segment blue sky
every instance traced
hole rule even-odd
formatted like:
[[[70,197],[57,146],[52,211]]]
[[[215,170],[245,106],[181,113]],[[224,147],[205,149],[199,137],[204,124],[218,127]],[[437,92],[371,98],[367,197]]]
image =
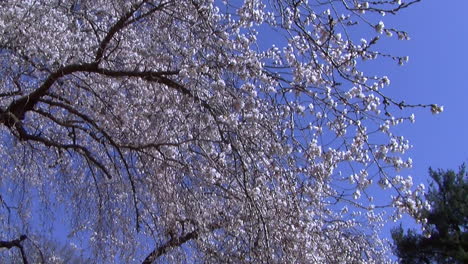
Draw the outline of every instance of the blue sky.
[[[385,27],[396,27],[406,31],[410,34],[411,40],[398,42],[388,41],[385,48],[393,54],[410,56],[409,62],[403,67],[385,67],[383,72],[391,78],[391,85],[385,92],[393,97],[404,100],[408,103],[422,103],[426,104],[435,103],[444,106],[444,113],[437,115],[432,115],[428,109],[413,109],[417,121],[413,124],[403,125],[397,128],[398,132],[406,137],[414,147],[408,154],[413,160],[413,169],[402,171],[401,175],[412,175],[415,184],[423,183],[427,186],[429,180],[428,167],[457,170],[463,162],[468,162],[468,68],[465,64],[468,60],[468,22],[465,18],[468,7],[468,1],[464,0],[440,1],[425,0],[403,11],[399,15],[385,17]],[[405,227],[415,227],[409,217],[404,217],[403,222]],[[388,234],[390,225],[385,228],[384,233]]]
[[[435,103],[444,106],[444,113],[437,115],[432,115],[428,109],[415,110],[416,123],[398,128],[402,134],[408,138],[414,147],[409,154],[413,158],[414,166],[409,172],[416,182],[427,182],[428,174],[428,167],[448,169],[457,169],[462,162],[468,162],[468,118],[466,109],[468,108],[468,67],[464,66],[468,59],[468,21],[464,18],[468,9],[468,0],[438,1],[424,0],[401,13],[397,16],[387,18],[386,25],[396,25],[410,33],[411,40],[402,42],[389,48],[395,50],[398,54],[410,56],[409,63],[402,67],[392,67],[387,74],[391,77],[392,84],[386,92],[409,103]]]

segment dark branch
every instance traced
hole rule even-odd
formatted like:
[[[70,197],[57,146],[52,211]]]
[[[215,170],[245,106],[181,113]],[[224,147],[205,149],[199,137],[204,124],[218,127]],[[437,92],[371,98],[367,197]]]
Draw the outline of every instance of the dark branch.
[[[26,140],[39,142],[49,147],[54,147],[60,149],[71,149],[82,155],[82,156],[88,160],[98,168],[111,180],[112,176],[103,164],[95,158],[89,150],[83,146],[75,144],[62,144],[37,135],[29,134],[23,126],[21,121],[17,120],[14,124],[15,129],[18,133],[17,137],[21,140]]]
[[[178,247],[190,240],[198,238],[199,234],[197,230],[189,233],[180,237],[175,237],[169,240],[169,241],[162,245],[157,248],[148,255],[142,263],[145,264],[150,264],[160,257],[165,254],[172,249],[176,247]]]
[[[119,19],[109,30],[105,37],[101,42],[99,47],[96,53],[95,62],[99,64],[104,56],[105,51],[110,42],[115,35],[120,31],[129,25],[151,15],[157,11],[161,10],[166,4],[164,3],[160,4],[156,6],[146,13],[135,18],[130,20],[130,19],[141,6],[142,6],[149,1],[145,0],[140,3],[136,5],[128,12]]]
[[[23,241],[28,238],[27,237],[26,235],[21,235],[19,239],[8,241],[0,241],[0,248],[5,248],[10,249],[13,247],[15,247],[19,249],[21,254],[22,259],[24,264],[28,264],[28,263],[24,249],[21,243]]]
[[[99,69],[97,63],[87,63],[83,64],[72,64],[61,68],[49,76],[40,87],[31,93],[20,98],[11,103],[9,107],[4,111],[0,117],[0,123],[3,123],[9,127],[13,127],[15,122],[11,117],[14,116],[19,120],[23,120],[26,112],[31,111],[41,98],[46,95],[54,83],[58,81],[62,77],[77,72],[82,72],[99,73],[111,77],[139,77],[148,80],[158,81],[160,83],[176,88],[186,94],[191,94],[188,90],[180,85],[169,79],[164,77],[164,75],[169,75],[178,74],[178,71],[155,71],[157,72],[149,71],[144,72],[118,71],[114,71]]]
[[[95,61],[98,65],[102,59],[104,55],[104,53],[108,45],[117,32],[121,30],[126,27],[127,23],[126,23],[133,15],[146,1],[144,1],[139,4],[134,6],[130,11],[125,14],[110,28],[108,32],[104,38],[100,43],[99,47],[96,53],[95,60]]]
[[[26,112],[32,110],[42,96],[46,95],[49,90],[56,81],[62,77],[69,74],[80,71],[88,71],[93,69],[97,69],[97,65],[93,63],[89,63],[85,64],[72,64],[61,68],[55,72],[50,75],[39,88],[35,90],[31,93],[20,98],[11,103],[5,112],[13,114],[18,120],[23,120]],[[5,119],[4,114],[0,120],[0,121],[4,123],[9,127],[13,127],[13,120],[9,119]]]
[[[47,93],[54,83],[62,77],[72,73],[82,71],[95,72],[98,70],[98,66],[104,55],[105,51],[113,37],[121,30],[130,24],[142,18],[152,14],[157,11],[162,9],[167,3],[163,3],[154,7],[147,13],[137,18],[130,20],[136,11],[149,1],[145,0],[136,5],[116,22],[109,30],[105,37],[100,43],[98,50],[96,51],[95,62],[91,63],[77,64],[73,64],[63,67],[52,73],[49,76],[40,87],[33,92],[14,101],[5,112],[12,113],[18,120],[23,120],[25,113],[33,109],[33,108],[37,103],[39,99]],[[2,114],[0,117],[0,122],[5,124],[9,127],[13,126],[12,119],[5,119],[6,115]]]
[[[207,232],[211,232],[222,227],[222,225],[218,223],[212,223],[207,226],[207,230],[201,230],[197,228],[193,231],[181,236],[175,237],[171,237],[171,239],[158,247],[149,254],[141,264],[150,264],[160,257],[167,253],[174,248],[182,246],[185,243],[189,241],[194,239],[198,239],[203,233]],[[191,222],[193,221],[188,220]]]

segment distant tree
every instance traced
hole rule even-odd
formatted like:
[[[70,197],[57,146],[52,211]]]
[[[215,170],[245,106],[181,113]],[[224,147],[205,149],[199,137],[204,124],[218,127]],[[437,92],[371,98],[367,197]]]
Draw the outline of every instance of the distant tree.
[[[401,226],[392,230],[392,237],[394,241],[394,252],[402,263],[468,263],[468,181],[464,164],[457,173],[451,170],[429,170],[430,176],[433,180],[428,191],[425,196],[431,207],[422,211],[421,217],[427,219],[422,222],[425,234],[419,234],[414,230],[408,230],[406,233]]]

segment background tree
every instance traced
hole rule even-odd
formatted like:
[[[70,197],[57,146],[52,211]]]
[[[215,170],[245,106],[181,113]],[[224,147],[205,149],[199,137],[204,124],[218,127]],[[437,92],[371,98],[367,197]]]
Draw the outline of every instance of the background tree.
[[[382,89],[390,83],[389,78],[366,73],[361,70],[367,61],[382,58],[403,64],[408,58],[378,52],[378,43],[383,36],[407,39],[407,33],[385,25],[381,20],[385,14],[393,15],[419,1],[378,1],[256,0],[234,1],[193,0],[72,0],[26,1],[0,1],[0,129],[1,149],[0,184],[2,240],[11,241],[25,234],[29,239],[50,233],[60,221],[69,241],[84,246],[97,263],[120,261],[150,263],[163,259],[170,262],[184,261],[247,263],[384,263],[387,259],[387,245],[376,235],[383,222],[382,209],[393,205],[397,216],[404,212],[416,213],[424,206],[410,179],[395,175],[395,171],[411,166],[411,159],[402,160],[402,155],[411,146],[404,138],[392,132],[392,126],[415,118],[398,111],[407,107],[430,107],[433,113],[443,110],[438,105],[410,105],[385,95]],[[367,189],[377,183],[395,196],[391,203],[376,204]]]
[[[430,176],[433,180],[428,191],[425,196],[431,207],[421,212],[421,217],[426,219],[423,223],[426,235],[419,234],[414,230],[409,230],[405,233],[402,227],[397,228],[392,230],[392,235],[394,242],[394,252],[402,263],[468,263],[468,177],[465,170],[464,164],[457,173],[451,170],[444,171],[440,170],[435,171],[431,169],[429,171]]]

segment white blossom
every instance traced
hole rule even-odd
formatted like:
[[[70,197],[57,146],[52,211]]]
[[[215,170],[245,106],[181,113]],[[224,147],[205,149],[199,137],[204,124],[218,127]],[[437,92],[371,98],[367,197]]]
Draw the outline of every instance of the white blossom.
[[[397,34],[400,39],[409,39],[405,32],[385,27],[383,20],[376,24],[375,15],[386,10],[397,10],[401,2],[356,1],[356,6],[348,5],[349,1],[323,2],[317,10],[317,1],[247,0],[241,1],[105,0],[85,1],[63,0],[37,1],[7,1],[0,2],[0,129],[1,137],[0,224],[6,239],[24,234],[39,246],[33,250],[45,249],[40,237],[57,233],[55,217],[62,214],[69,242],[97,263],[122,262],[225,263],[390,263],[389,248],[378,233],[386,219],[369,190],[379,185],[385,189],[381,194],[394,204],[388,211],[398,217],[407,212],[417,212],[429,207],[420,200],[421,187],[414,186],[411,178],[395,175],[412,166],[412,160],[404,155],[412,147],[405,138],[396,134],[394,126],[415,119],[399,110],[412,105],[390,99],[383,88],[390,85],[390,77],[369,75],[362,61],[392,59],[403,65],[408,59],[383,53],[376,33]],[[443,106],[427,105],[433,113],[443,112]],[[51,252],[58,262],[61,255]]]
[[[381,34],[381,32],[382,34],[385,26],[383,21],[381,21],[376,25],[375,26],[375,30],[379,33]]]

